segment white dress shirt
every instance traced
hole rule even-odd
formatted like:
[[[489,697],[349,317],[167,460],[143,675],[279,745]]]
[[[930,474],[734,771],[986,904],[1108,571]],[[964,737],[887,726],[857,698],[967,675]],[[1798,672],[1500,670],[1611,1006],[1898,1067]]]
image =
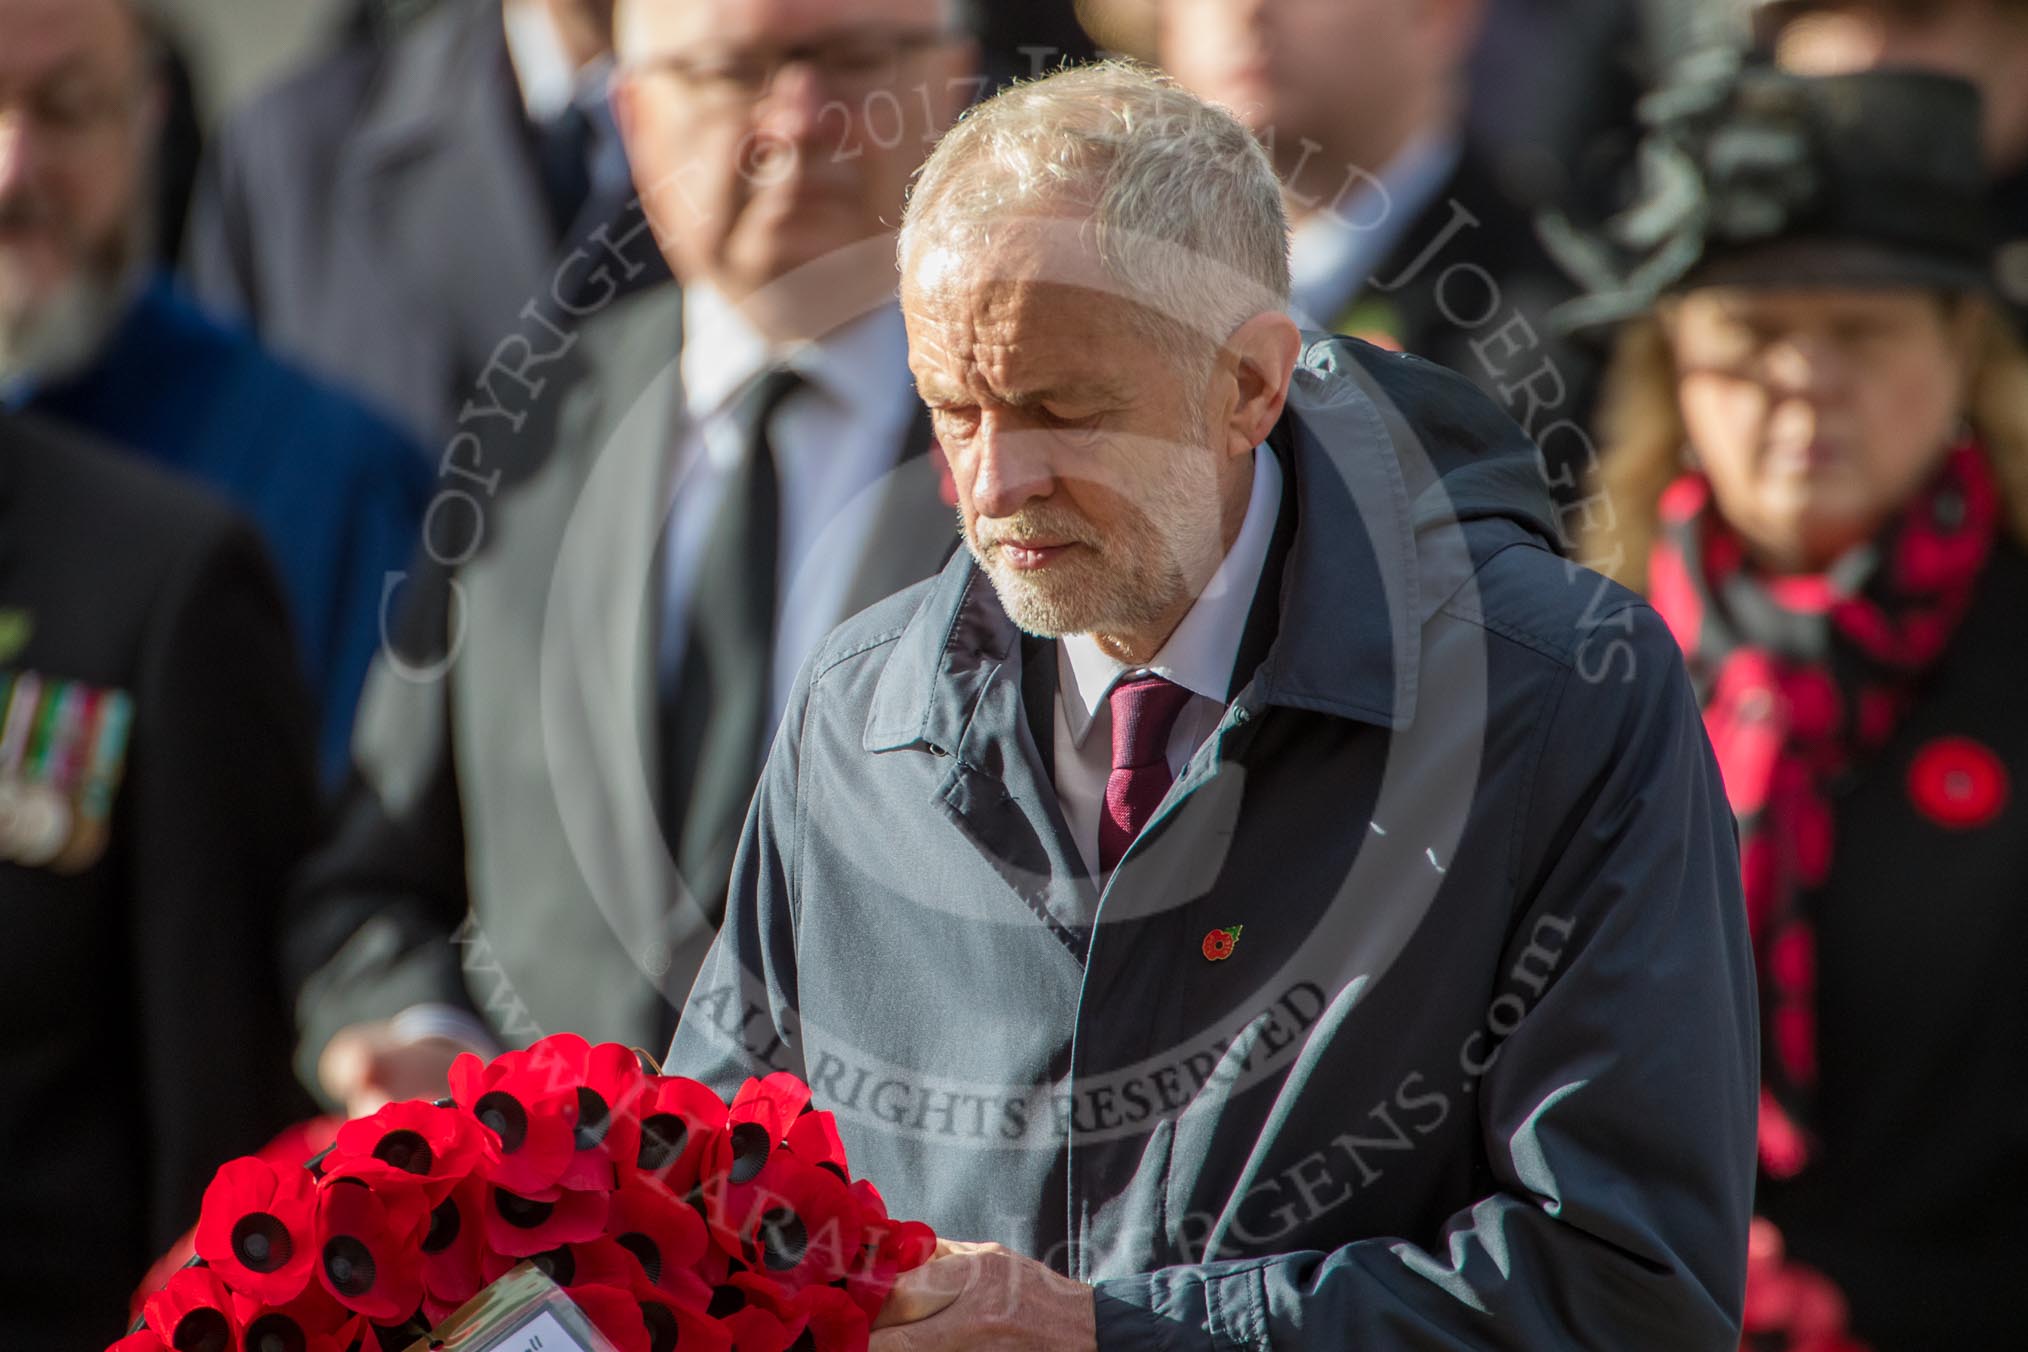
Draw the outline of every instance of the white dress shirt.
[[[1121,681],[1153,674],[1187,688],[1193,695],[1177,718],[1168,745],[1169,767],[1176,777],[1218,724],[1233,693],[1229,687],[1281,506],[1283,475],[1275,453],[1264,444],[1256,448],[1250,497],[1238,536],[1201,594],[1150,664],[1127,668],[1105,652],[1090,635],[1066,636],[1058,642],[1058,698],[1056,703],[1053,766],[1055,788],[1069,828],[1087,867],[1096,875],[1105,791],[1112,767],[1110,690]]]
[[[916,403],[908,371],[906,334],[897,304],[883,306],[817,341],[775,351],[736,309],[711,289],[695,285],[684,292],[681,367],[685,415],[673,464],[658,659],[664,674],[680,669],[694,582],[729,473],[742,455],[744,433],[735,416],[750,382],[774,363],[785,363],[806,376],[806,383],[780,403],[769,424],[780,488],[779,578],[771,685],[773,713],[779,717],[804,659],[840,621],[872,535],[877,495],[896,466]]]
[[[1294,229],[1291,241],[1292,315],[1303,327],[1330,331],[1415,222],[1422,217],[1455,170],[1462,148],[1455,132],[1422,135],[1398,152],[1373,179],[1361,179],[1333,209],[1319,209]]]

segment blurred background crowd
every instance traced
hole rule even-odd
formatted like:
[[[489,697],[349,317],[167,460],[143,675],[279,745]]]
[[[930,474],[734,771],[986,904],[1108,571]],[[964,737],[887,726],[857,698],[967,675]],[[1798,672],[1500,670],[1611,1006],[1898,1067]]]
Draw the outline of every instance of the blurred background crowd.
[[[2028,771],[2028,361],[2028,4],[2018,0],[1077,0],[0,0],[0,1149],[0,1347],[87,1348],[111,1340],[143,1271],[180,1241],[215,1165],[293,1128],[283,1151],[315,1142],[314,1118],[441,1092],[450,1058],[565,1030],[660,1050],[711,934],[759,762],[802,659],[837,620],[936,569],[956,544],[951,492],[907,371],[890,236],[914,168],[962,108],[1008,81],[1111,52],[1152,62],[1248,122],[1287,183],[1298,318],[1456,368],[1483,386],[1538,443],[1573,558],[1645,593],[1681,640],[1734,805],[1763,986],[1762,1194],[1746,1320],[1759,1348],[2014,1347],[2028,1324],[2011,1300],[2028,1257],[2028,812],[2013,782]]]

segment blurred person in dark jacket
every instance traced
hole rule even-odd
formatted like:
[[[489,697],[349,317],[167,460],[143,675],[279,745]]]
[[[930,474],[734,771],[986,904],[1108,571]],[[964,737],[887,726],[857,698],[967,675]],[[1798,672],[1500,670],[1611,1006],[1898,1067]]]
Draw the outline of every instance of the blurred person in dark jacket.
[[[1784,67],[1809,75],[1898,66],[1933,69],[1969,80],[1979,88],[1983,101],[1982,134],[1987,167],[1994,181],[1988,206],[1996,244],[1994,277],[2019,326],[2028,325],[2028,0],[1767,0],[1757,10],[1758,29]]]
[[[2015,1346],[2021,1339],[2018,1275],[2027,1269],[2028,988],[2017,969],[2028,934],[2028,643],[2028,360],[1990,289],[1977,94],[1964,81],[1925,71],[1877,71],[1807,79],[1765,69],[1665,91],[1671,114],[1651,128],[1647,187],[1615,231],[1592,241],[1589,294],[1572,319],[1621,326],[1601,414],[1602,457],[1581,556],[1647,594],[1683,647],[1740,826],[1746,902],[1756,950],[1763,1041],[1758,1210],[1772,1227],[1763,1248],[1829,1277],[1849,1304],[1852,1333],[1880,1351]],[[1755,1347],[1819,1346],[1760,1327]]]
[[[636,220],[625,156],[609,106],[612,0],[437,0],[425,6],[382,0],[365,8],[346,39],[229,116],[211,146],[190,226],[189,271],[197,295],[223,310],[244,316],[265,342],[374,402],[434,452],[441,446],[499,348],[510,341],[524,307],[537,306],[568,324],[573,296],[556,265],[580,244],[623,235]]]
[[[260,526],[282,581],[301,655],[319,709],[321,761],[334,773],[342,767],[356,700],[379,636],[378,609],[387,574],[412,556],[427,483],[415,449],[395,429],[355,402],[276,361],[244,334],[213,321],[180,296],[152,264],[151,153],[160,98],[144,29],[128,0],[0,0],[0,307],[0,403],[66,420],[222,491]]]
[[[1293,227],[1293,314],[1307,327],[1357,336],[1450,366],[1491,393],[1539,444],[1554,467],[1582,460],[1589,363],[1552,339],[1540,321],[1569,288],[1536,241],[1529,209],[1517,201],[1466,127],[1466,72],[1482,17],[1482,0],[1160,0],[1159,62],[1193,92],[1231,107],[1261,138],[1284,181]],[[1558,487],[1573,487],[1573,475],[1552,468]]]
[[[838,619],[938,567],[956,542],[927,418],[912,392],[891,245],[909,174],[977,85],[971,47],[944,0],[627,0],[621,5],[617,110],[650,222],[589,270],[604,301],[568,334],[531,330],[528,360],[485,385],[496,415],[474,422],[458,455],[462,477],[440,497],[447,518],[474,522],[466,545],[430,536],[420,574],[404,586],[394,645],[374,670],[356,739],[357,779],[332,840],[307,863],[296,889],[301,1073],[353,1112],[436,1090],[459,1048],[522,1045],[549,1031],[659,1048],[718,921],[734,849],[772,729],[802,660]],[[659,245],[680,286],[622,284]]]
[[[54,427],[0,412],[0,913],[7,929],[0,965],[0,1131],[9,1165],[0,1176],[0,1346],[16,1350],[102,1347],[123,1332],[128,1293],[154,1258],[195,1221],[201,1193],[217,1164],[257,1148],[310,1107],[290,1073],[287,1011],[279,981],[276,915],[288,870],[310,841],[315,804],[310,707],[299,679],[282,598],[254,531],[209,493]]]

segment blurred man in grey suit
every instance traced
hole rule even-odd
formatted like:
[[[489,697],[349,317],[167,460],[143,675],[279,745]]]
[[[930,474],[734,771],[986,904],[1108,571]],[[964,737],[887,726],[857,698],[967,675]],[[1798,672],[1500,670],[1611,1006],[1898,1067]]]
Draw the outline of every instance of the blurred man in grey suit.
[[[359,776],[332,841],[308,867],[293,901],[301,1071],[352,1111],[436,1090],[457,1049],[521,1044],[552,1030],[660,1047],[717,923],[732,854],[773,725],[802,659],[842,617],[937,568],[955,544],[954,516],[906,366],[906,338],[894,297],[893,235],[909,174],[973,90],[972,52],[940,0],[623,0],[614,106],[654,237],[681,286],[625,290],[649,231],[566,261],[589,301],[575,331],[524,330],[520,361],[496,372],[426,534],[427,570],[404,586],[398,632],[370,682],[355,748]]]
[[[602,229],[623,233],[632,186],[607,101],[613,0],[444,0],[399,10],[382,0],[377,24],[359,24],[340,46],[253,100],[226,121],[209,153],[193,209],[187,248],[192,286],[209,306],[243,316],[269,344],[378,404],[436,451],[524,304],[546,300],[552,261]]]

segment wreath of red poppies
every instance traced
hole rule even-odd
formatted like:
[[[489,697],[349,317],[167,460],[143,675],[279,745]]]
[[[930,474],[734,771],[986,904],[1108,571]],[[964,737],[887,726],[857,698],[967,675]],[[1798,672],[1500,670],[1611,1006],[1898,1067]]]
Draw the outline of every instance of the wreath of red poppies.
[[[811,1111],[809,1087],[789,1073],[748,1081],[729,1104],[696,1081],[651,1073],[629,1049],[562,1034],[487,1062],[468,1054],[452,1065],[448,1101],[397,1103],[341,1127],[332,1148],[305,1168],[277,1167],[248,1156],[222,1166],[205,1192],[195,1236],[196,1260],[145,1302],[141,1324],[110,1352],[360,1352],[407,1345],[523,1261],[532,1261],[562,1287],[620,1352],[864,1352],[873,1319],[899,1274],[929,1261],[937,1241],[927,1225],[890,1219],[878,1190],[852,1175],[831,1113]]]

